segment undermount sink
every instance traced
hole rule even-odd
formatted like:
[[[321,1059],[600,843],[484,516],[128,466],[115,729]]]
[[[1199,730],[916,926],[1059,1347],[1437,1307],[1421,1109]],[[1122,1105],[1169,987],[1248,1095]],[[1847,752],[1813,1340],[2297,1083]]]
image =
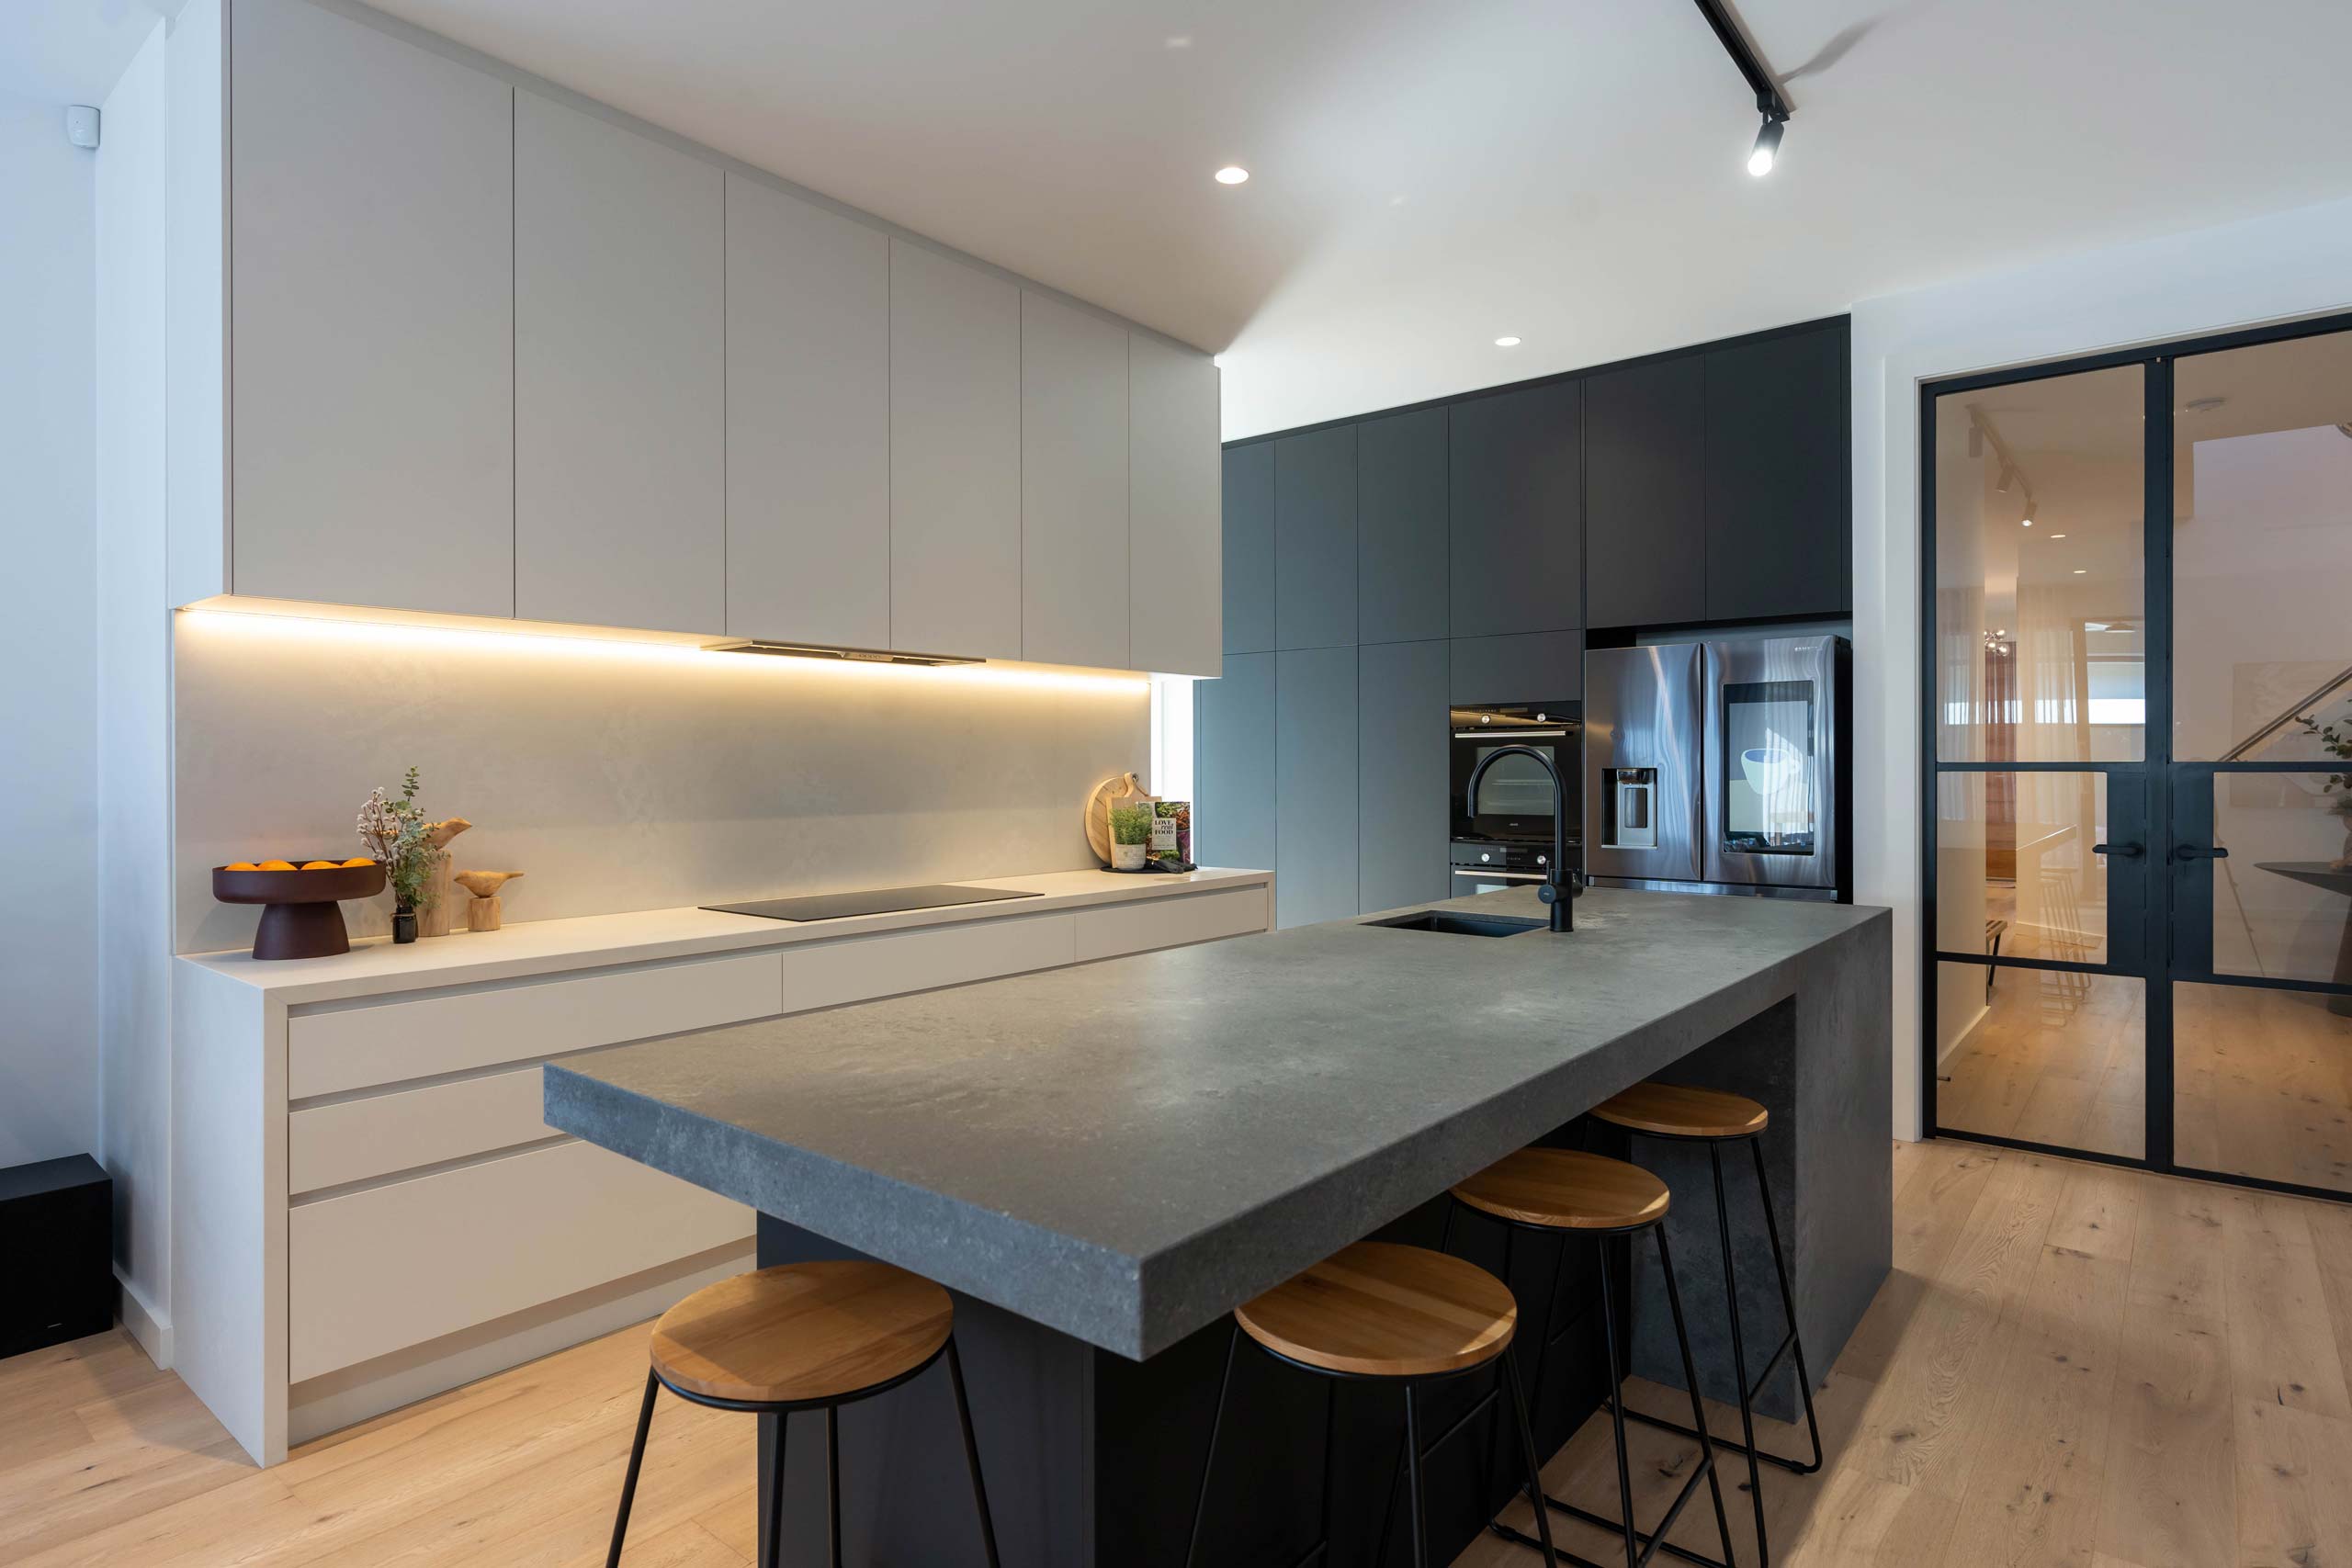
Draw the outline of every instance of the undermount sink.
[[[1426,910],[1367,923],[1383,928],[1448,934],[1490,937],[1507,937],[1545,929],[1547,922],[1541,919],[1469,914],[1451,911]]]

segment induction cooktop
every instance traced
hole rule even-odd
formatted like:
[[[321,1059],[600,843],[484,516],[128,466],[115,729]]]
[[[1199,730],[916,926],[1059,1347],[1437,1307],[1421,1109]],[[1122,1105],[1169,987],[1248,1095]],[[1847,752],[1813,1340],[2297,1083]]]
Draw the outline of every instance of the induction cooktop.
[[[707,909],[791,922],[805,922],[1038,897],[1035,892],[947,885],[922,886],[703,907]]]

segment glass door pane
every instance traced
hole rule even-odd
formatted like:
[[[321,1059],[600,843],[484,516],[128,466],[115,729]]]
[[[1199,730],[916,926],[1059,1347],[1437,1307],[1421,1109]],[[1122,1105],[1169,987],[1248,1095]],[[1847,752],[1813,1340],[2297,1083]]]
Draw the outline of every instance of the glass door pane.
[[[2176,1161],[2183,1168],[2336,1191],[2352,1191],[2352,999],[2306,991],[2181,982],[2174,987]]]
[[[2134,1158],[2143,1156],[2145,1142],[2146,982],[2139,977],[1946,962],[1938,964],[1937,1121],[1939,1130],[2003,1137]]]
[[[2136,849],[2143,846],[2139,776],[2126,773],[2118,782],[2131,805],[2110,824],[2109,775],[2096,772],[1942,772],[1937,779],[1937,946],[1940,952],[2130,967],[2137,963],[2144,858],[2120,859],[2095,852],[2113,839]],[[2111,920],[2109,908],[2119,900],[2128,918]]]
[[[2131,761],[2144,758],[2144,369],[2134,366],[2018,382],[1937,399],[1934,461],[1937,757],[1945,761]]]
[[[2175,761],[2318,759],[2312,727],[2352,735],[2352,333],[2334,333],[2183,357],[2175,364],[2174,681]]]

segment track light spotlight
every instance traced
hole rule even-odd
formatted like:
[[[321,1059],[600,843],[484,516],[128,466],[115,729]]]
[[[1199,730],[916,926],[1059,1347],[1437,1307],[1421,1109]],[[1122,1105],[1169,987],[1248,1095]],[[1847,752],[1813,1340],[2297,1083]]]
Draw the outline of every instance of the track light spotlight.
[[[1751,175],[1760,177],[1770,173],[1775,164],[1787,116],[1767,110],[1763,118],[1747,165]]]

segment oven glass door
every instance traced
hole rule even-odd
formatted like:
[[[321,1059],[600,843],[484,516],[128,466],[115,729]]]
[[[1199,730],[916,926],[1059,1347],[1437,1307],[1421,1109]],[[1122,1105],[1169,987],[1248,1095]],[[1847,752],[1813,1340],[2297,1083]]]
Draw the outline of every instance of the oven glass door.
[[[1526,757],[1508,757],[1496,763],[1479,782],[1476,801],[1468,796],[1470,777],[1486,755],[1510,745],[1526,746],[1542,753],[1561,773],[1566,792],[1568,837],[1577,837],[1581,829],[1580,795],[1581,770],[1580,727],[1567,726],[1539,731],[1496,734],[1456,735],[1453,742],[1453,789],[1456,836],[1549,842],[1553,830],[1554,783],[1541,766]]]

